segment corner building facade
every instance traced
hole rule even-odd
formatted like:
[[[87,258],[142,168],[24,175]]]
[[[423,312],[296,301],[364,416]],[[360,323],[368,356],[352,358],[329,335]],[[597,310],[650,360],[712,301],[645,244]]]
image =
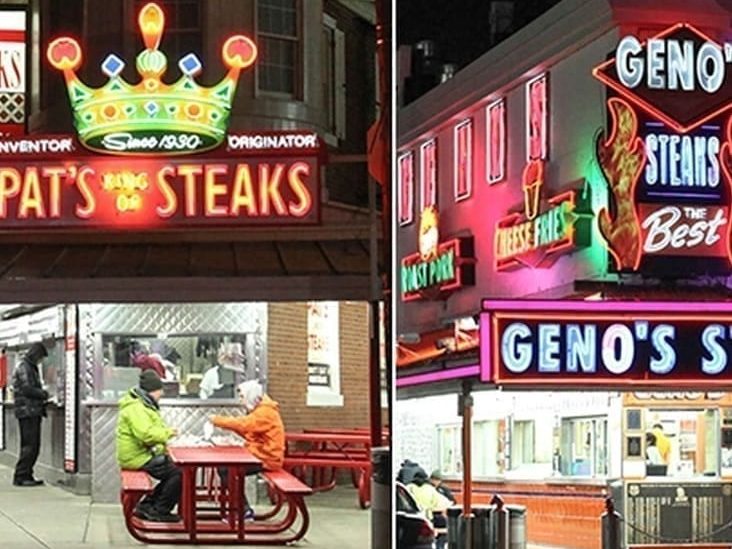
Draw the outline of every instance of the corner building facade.
[[[233,386],[244,379],[259,379],[281,407],[286,430],[295,431],[310,427],[367,427],[369,342],[370,217],[367,202],[366,131],[375,119],[374,10],[372,3],[324,0],[166,1],[157,2],[166,18],[159,49],[168,58],[163,85],[184,81],[184,68],[179,61],[192,52],[203,67],[195,80],[199,86],[214,86],[228,70],[221,55],[228,37],[239,32],[252,39],[258,50],[257,60],[238,75],[223,143],[209,152],[193,152],[177,159],[164,153],[127,157],[126,169],[187,162],[205,167],[237,155],[240,167],[268,164],[270,176],[281,165],[308,166],[308,219],[278,213],[275,202],[257,219],[214,219],[205,213],[224,203],[222,188],[206,191],[201,176],[196,214],[169,224],[164,221],[126,225],[119,206],[114,218],[78,218],[62,204],[58,220],[26,218],[17,226],[18,196],[6,198],[6,215],[0,223],[0,238],[6,251],[0,290],[5,314],[0,342],[7,351],[7,375],[30,343],[42,340],[52,351],[42,374],[53,397],[44,426],[39,475],[101,501],[116,501],[118,491],[113,439],[117,398],[137,380],[133,354],[156,354],[173,364],[161,408],[167,420],[196,435],[210,413],[234,414],[238,406]],[[135,59],[144,48],[137,17],[147,1],[89,1],[12,3],[24,16],[24,77],[22,81],[25,119],[7,138],[35,142],[42,136],[70,137],[72,153],[53,152],[50,157],[59,162],[116,166],[113,156],[95,157],[79,140],[64,75],[50,65],[46,50],[54,39],[73,36],[83,51],[77,78],[92,90],[108,85],[111,53],[124,63],[118,77],[133,84],[142,81]],[[221,349],[238,359],[238,367],[226,376],[226,393],[199,399],[201,380]],[[17,456],[18,436],[11,389],[4,387],[0,460],[11,465]],[[1,160],[3,165],[20,171],[46,158],[18,148]],[[230,143],[265,143],[269,135],[292,140],[304,135],[313,146],[251,145],[233,152]]]
[[[463,498],[469,490],[474,504],[486,503],[496,494],[525,507],[529,543],[584,549],[601,547],[600,518],[608,492],[628,524],[621,533],[626,546],[682,546],[684,539],[702,543],[730,541],[719,530],[730,520],[727,429],[728,353],[704,344],[729,313],[730,238],[729,101],[730,82],[723,52],[730,37],[729,12],[715,1],[687,3],[565,0],[398,113],[398,255],[396,460],[413,459],[428,469],[440,469]],[[648,449],[663,435],[670,442],[663,463],[647,464]],[[472,430],[472,447],[463,447],[462,430]],[[471,452],[471,468],[466,472],[465,452]]]

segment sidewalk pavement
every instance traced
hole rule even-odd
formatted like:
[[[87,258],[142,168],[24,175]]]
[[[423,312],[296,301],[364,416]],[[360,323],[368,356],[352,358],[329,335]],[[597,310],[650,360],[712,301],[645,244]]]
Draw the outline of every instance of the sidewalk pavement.
[[[112,547],[119,548],[137,548],[145,546],[130,537],[125,528],[120,504],[92,504],[88,496],[77,496],[55,486],[21,488],[12,486],[12,470],[0,465],[0,546],[4,549],[60,549]],[[329,492],[310,496],[307,501],[311,516],[310,528],[305,539],[294,546],[310,549],[367,549],[370,545],[370,512],[358,509],[355,490],[348,485]],[[161,548],[181,547],[168,545],[155,545]],[[247,546],[255,549],[261,546]]]

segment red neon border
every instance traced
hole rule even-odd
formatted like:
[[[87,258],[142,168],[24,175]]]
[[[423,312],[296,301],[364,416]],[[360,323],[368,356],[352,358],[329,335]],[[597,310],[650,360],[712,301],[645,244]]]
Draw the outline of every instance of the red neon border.
[[[552,244],[546,247],[545,254],[547,257],[562,252],[575,246],[575,239],[576,231],[573,223],[570,233],[567,237]],[[502,259],[498,259],[498,255],[494,248],[495,264],[495,270],[499,272],[505,271],[517,267],[526,265],[517,258],[524,254],[521,254]],[[554,206],[566,200],[571,202],[573,213],[576,208],[576,190],[570,190],[559,194],[547,200],[547,203]],[[523,219],[521,223],[528,221],[523,214],[515,212],[499,220],[496,224],[496,229],[501,228],[508,228],[520,224],[514,220]],[[497,240],[494,245],[497,246]]]
[[[435,137],[425,142],[420,146],[420,211],[424,211],[427,207],[436,205],[437,199],[437,141]],[[432,146],[433,162],[434,168],[430,176],[430,184],[431,190],[429,200],[426,200],[425,184],[426,180],[426,158],[425,151]]]
[[[525,96],[526,106],[526,125],[525,132],[526,158],[527,162],[535,160],[544,160],[548,161],[549,153],[549,138],[548,134],[549,128],[549,99],[550,95],[549,88],[549,72],[544,72],[526,82],[526,92]],[[530,99],[531,95],[530,91],[532,85],[542,80],[545,80],[544,87],[544,104],[545,108],[542,118],[542,132],[541,155],[537,158],[531,158],[530,151],[530,139],[531,103]]]
[[[605,378],[594,380],[590,378],[558,378],[550,376],[538,380],[535,376],[524,380],[502,377],[498,367],[500,359],[498,346],[491,345],[497,330],[497,321],[502,318],[535,319],[543,318],[577,320],[576,313],[592,313],[585,318],[597,320],[627,319],[638,313],[647,313],[643,319],[724,321],[732,324],[732,302],[646,302],[546,301],[488,300],[482,302],[483,311],[480,317],[480,333],[481,381],[493,381],[496,385],[563,386],[607,386],[641,387],[687,384],[691,386],[724,386],[726,380],[732,385],[731,379],[674,378],[667,381],[662,379],[640,379]],[[483,372],[491,372],[485,380]]]
[[[473,189],[473,122],[472,117],[459,122],[455,127],[453,138],[454,144],[453,195],[456,203],[471,198]],[[467,148],[466,152],[467,164],[465,172],[466,174],[466,192],[460,196],[458,193],[459,153],[458,146],[458,134],[463,128],[467,128]]]
[[[506,177],[506,163],[507,157],[506,152],[507,146],[507,116],[506,97],[501,97],[487,106],[485,110],[486,116],[486,180],[491,185],[504,181]],[[499,164],[500,172],[497,178],[491,178],[492,166],[491,161],[492,135],[497,129],[493,127],[491,114],[493,109],[502,109],[502,131],[499,137]]]
[[[438,244],[438,254],[448,251],[451,247],[455,253],[455,279],[442,284],[437,287],[439,292],[444,292],[454,290],[462,287],[462,268],[458,260],[463,258],[460,254],[460,238],[454,238]],[[417,263],[421,259],[421,255],[418,251],[401,259],[401,268],[409,267]],[[422,298],[423,289],[408,293],[402,292],[402,301],[407,302],[416,300]]]
[[[399,157],[397,163],[399,188],[398,189],[399,222],[400,226],[406,226],[410,224],[414,221],[414,168],[414,151],[410,150]],[[403,212],[402,199],[404,191],[404,183],[402,180],[403,175],[402,166],[402,162],[408,158],[411,165],[411,178],[409,184],[409,201],[408,212]]]
[[[629,92],[627,88],[620,83],[612,79],[602,72],[606,68],[617,61],[614,57],[596,66],[592,71],[593,76],[612,89],[619,93],[629,101],[638,106],[652,116],[658,119],[677,132],[683,134],[687,133],[721,114],[732,107],[732,102],[729,103],[703,118],[687,126],[682,125],[642,98]],[[662,38],[676,31],[681,28],[686,28],[696,33],[704,39],[722,48],[723,46],[689,23],[678,23],[673,26],[650,38]],[[641,41],[641,46],[645,46],[648,39]]]

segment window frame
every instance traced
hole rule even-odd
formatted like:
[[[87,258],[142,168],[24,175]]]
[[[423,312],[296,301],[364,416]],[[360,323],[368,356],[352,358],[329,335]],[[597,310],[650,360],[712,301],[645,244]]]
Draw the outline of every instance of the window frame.
[[[340,140],[346,140],[347,123],[346,108],[347,99],[346,94],[346,44],[344,31],[338,28],[338,21],[331,15],[324,12],[322,26],[332,32],[332,43],[323,44],[323,48],[328,48],[332,53],[332,65],[330,73],[331,79],[323,78],[323,87],[328,86],[332,95],[332,105],[324,98],[324,110],[327,114],[326,125],[327,129],[324,138],[329,145],[338,146]]]
[[[341,369],[342,355],[340,347],[340,334],[341,322],[340,315],[341,311],[340,302],[327,300],[320,301],[308,301],[307,324],[308,350],[307,362],[308,368],[308,375],[306,405],[310,407],[342,407],[344,403],[341,384]],[[335,341],[333,353],[334,361],[328,363],[330,378],[329,386],[311,385],[309,378],[309,370],[311,362],[310,345],[309,339],[311,334],[311,328],[310,307],[312,303],[322,303],[329,307],[333,307],[334,319],[333,324],[327,327],[333,331],[325,336],[329,339]]]
[[[473,122],[472,117],[461,121],[454,126],[454,155],[453,194],[456,203],[466,200],[472,197],[473,185]],[[459,142],[460,144],[460,132],[467,127],[466,164],[465,171],[466,177],[464,194],[460,194],[459,189],[460,157]]]
[[[267,97],[290,100],[302,100],[304,96],[304,84],[303,80],[305,72],[304,67],[303,40],[304,29],[302,4],[301,0],[295,0],[297,37],[293,38],[288,36],[260,31],[259,26],[259,8],[260,0],[254,0],[254,33],[260,54],[258,61],[255,65],[254,77],[255,81],[255,97]],[[262,47],[263,42],[262,38],[269,38],[279,40],[289,40],[295,43],[296,60],[294,64],[294,89],[292,93],[265,89],[261,88],[261,71],[264,64],[261,56],[264,51]]]

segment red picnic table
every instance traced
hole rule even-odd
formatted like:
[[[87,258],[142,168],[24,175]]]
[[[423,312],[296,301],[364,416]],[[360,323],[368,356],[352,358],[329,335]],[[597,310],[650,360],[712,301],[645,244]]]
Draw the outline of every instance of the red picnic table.
[[[133,516],[134,507],[144,491],[152,490],[151,482],[147,487],[140,486],[142,471],[123,471],[122,499],[128,529],[133,536],[144,543],[204,544],[238,544],[283,545],[301,538],[309,527],[309,515],[303,497],[313,491],[285,471],[261,472],[277,495],[275,509],[256,517],[254,522],[244,523],[244,487],[247,473],[261,468],[261,462],[243,446],[207,446],[203,447],[169,447],[169,456],[182,471],[182,486],[179,510],[182,521],[177,523],[160,523],[145,521]],[[228,482],[217,498],[213,496],[205,478],[216,478],[214,471],[219,467],[228,469]],[[300,528],[287,532],[297,521],[300,517]]]
[[[370,455],[370,436],[364,433],[310,432],[308,433],[286,433],[287,449],[285,457],[285,468],[304,479],[306,467],[313,470],[311,486],[315,491],[329,490],[335,487],[335,470],[340,469],[350,469],[353,483],[358,490],[359,505],[366,509],[370,504],[370,481],[372,465]]]

